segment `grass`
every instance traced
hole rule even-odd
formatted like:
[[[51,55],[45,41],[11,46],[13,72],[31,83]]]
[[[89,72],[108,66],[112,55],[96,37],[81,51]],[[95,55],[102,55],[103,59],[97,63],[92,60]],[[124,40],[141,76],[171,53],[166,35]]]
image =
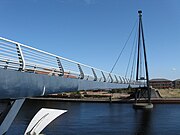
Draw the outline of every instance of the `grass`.
[[[180,98],[180,89],[160,89],[158,90],[160,94],[163,98]]]

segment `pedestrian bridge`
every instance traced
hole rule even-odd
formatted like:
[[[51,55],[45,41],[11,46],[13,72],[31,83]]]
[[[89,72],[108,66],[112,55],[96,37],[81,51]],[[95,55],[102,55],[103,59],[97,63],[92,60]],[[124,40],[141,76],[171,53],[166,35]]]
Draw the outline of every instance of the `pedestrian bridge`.
[[[17,42],[0,37],[0,99],[10,99],[5,110],[1,113],[0,118],[0,135],[5,134],[8,130],[24,102],[26,97],[39,96],[69,91],[88,90],[95,90],[104,89],[108,90],[113,89],[127,88],[130,86],[139,89],[135,89],[135,103],[132,107],[141,108],[152,108],[153,106],[150,101],[151,96],[151,92],[149,86],[149,79],[147,63],[144,37],[142,25],[142,11],[138,11],[139,16],[138,49],[136,81],[135,81],[130,78],[126,78],[116,74],[109,72],[87,65],[74,61],[40,50]],[[37,113],[30,123],[24,135],[34,134],[38,134],[53,120],[67,110],[60,110],[43,108]],[[147,104],[138,104],[138,100],[143,97],[148,97]],[[142,77],[143,59],[144,61],[145,75]],[[145,86],[140,88],[139,86]],[[141,51],[143,51],[143,56]]]
[[[127,88],[130,84],[132,88],[133,87],[139,87],[139,82],[123,77],[119,75],[108,72],[94,67],[61,57],[29,46],[10,40],[0,37],[0,95],[0,99],[7,98],[18,98],[34,96],[39,96],[56,93],[69,91],[84,90],[112,89],[119,88]]]

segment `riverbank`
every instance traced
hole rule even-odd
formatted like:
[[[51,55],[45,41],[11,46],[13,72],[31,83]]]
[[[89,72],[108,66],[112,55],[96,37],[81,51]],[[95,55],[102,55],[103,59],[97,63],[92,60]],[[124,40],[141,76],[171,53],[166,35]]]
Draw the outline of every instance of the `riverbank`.
[[[130,94],[127,92],[122,92],[118,93],[118,92],[111,93],[108,91],[77,91],[79,92],[75,92],[63,93],[51,95],[44,97],[32,97],[27,99],[34,100],[40,100],[64,102],[87,102],[112,103],[134,103],[134,99],[131,97],[130,99]],[[162,89],[160,90],[154,90],[160,95],[156,97],[158,98],[151,98],[151,102],[154,104],[180,104],[180,90],[178,89]],[[146,102],[146,100],[145,99],[141,99],[141,102]]]
[[[180,89],[160,89],[158,90],[160,95],[162,96],[160,97],[167,98],[180,98]]]
[[[47,98],[41,97],[32,97],[27,99],[32,100],[38,100],[51,101],[66,102],[87,102],[102,103],[134,103],[134,99],[110,99],[112,100],[105,98],[101,99],[97,98],[86,98],[80,99],[64,98],[49,98],[45,97]],[[153,98],[152,97],[151,102],[154,104],[180,104],[180,98]],[[142,103],[147,101],[142,99],[141,101]]]
[[[133,103],[135,102],[133,98],[129,96],[131,95],[131,94],[123,92],[121,93],[111,93],[107,91],[81,91],[79,92],[75,92],[63,93],[45,96],[43,97],[30,97],[26,99],[29,100],[37,100],[48,101],[67,102],[86,102],[103,103]],[[180,104],[180,91],[179,89],[173,90],[175,89],[163,89],[159,90],[154,90],[161,96],[159,96],[156,98],[152,97],[150,101],[154,104]],[[4,99],[6,100],[1,100],[0,102],[4,102],[5,103],[9,101],[8,99]],[[146,100],[145,99],[141,99],[141,102],[146,102]]]

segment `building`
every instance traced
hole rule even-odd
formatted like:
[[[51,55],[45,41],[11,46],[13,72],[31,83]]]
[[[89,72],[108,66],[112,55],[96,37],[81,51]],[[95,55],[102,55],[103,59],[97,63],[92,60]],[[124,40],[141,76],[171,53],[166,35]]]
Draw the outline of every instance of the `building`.
[[[158,78],[160,79],[151,79],[149,82],[151,87],[152,86],[153,88],[160,89],[168,89],[173,87],[173,82],[170,80],[162,78]]]
[[[180,79],[177,79],[173,81],[173,87],[176,89],[180,89]]]

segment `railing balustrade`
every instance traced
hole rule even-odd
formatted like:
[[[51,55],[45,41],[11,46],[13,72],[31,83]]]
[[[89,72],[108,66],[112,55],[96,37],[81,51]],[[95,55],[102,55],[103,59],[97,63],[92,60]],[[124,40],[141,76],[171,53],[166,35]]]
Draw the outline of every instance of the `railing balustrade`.
[[[104,82],[115,83],[135,83],[135,81],[130,81],[130,79],[127,79],[100,69],[96,68],[74,61],[55,55],[35,48],[26,45],[10,40],[0,37],[0,68],[18,70],[23,72],[27,72],[39,74],[44,74],[48,75],[61,76],[68,78],[81,79],[92,81]]]

